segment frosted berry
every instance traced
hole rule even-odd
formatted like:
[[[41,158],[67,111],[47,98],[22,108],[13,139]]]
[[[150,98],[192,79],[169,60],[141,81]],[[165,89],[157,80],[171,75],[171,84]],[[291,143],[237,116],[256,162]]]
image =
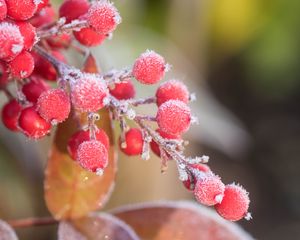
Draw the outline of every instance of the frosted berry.
[[[168,134],[164,132],[159,129],[157,129],[156,132],[158,132],[161,137],[167,139],[179,140],[181,138],[179,137],[181,136],[177,135]],[[151,150],[158,156],[160,157],[161,155],[160,149],[158,144],[157,144],[153,139],[150,143]]]
[[[41,117],[42,117],[49,122],[53,123],[54,124],[62,122],[68,118],[70,112],[71,106],[68,94],[63,90],[61,89],[49,89],[51,90],[44,91],[39,97],[37,101],[37,109]]]
[[[116,29],[117,25],[121,22],[121,18],[116,8],[112,4],[107,1],[103,1],[101,2],[97,2],[92,5],[89,10],[87,16],[88,23],[98,32],[102,34],[106,34],[110,33]]]
[[[2,111],[2,119],[3,123],[6,127],[12,131],[18,131],[18,121],[19,115],[22,109],[21,105],[17,102],[18,101],[14,99],[4,105]]]
[[[0,21],[4,20],[6,18],[7,12],[7,6],[5,0],[0,0]]]
[[[13,19],[18,20],[26,20],[32,17],[35,13],[37,9],[37,5],[34,0],[6,0],[7,6],[7,15]]]
[[[195,186],[194,193],[196,200],[200,203],[209,206],[211,206],[221,202],[223,198],[225,189],[225,185],[224,185],[219,177],[211,173],[200,173],[198,177],[197,176],[197,181]]]
[[[215,205],[215,208],[219,215],[220,215],[224,218],[231,221],[237,221],[241,219],[247,215],[248,210],[250,201],[249,198],[248,194],[244,188],[238,185],[232,184],[226,186],[223,199],[221,203]]]
[[[89,27],[85,27],[87,28],[82,28],[82,29],[78,31],[74,31],[73,33],[77,41],[81,43],[83,45],[90,47],[99,45],[106,39],[106,35],[96,32],[95,30]]]
[[[80,165],[85,169],[94,172],[98,172],[103,171],[103,169],[107,167],[108,163],[108,154],[107,150],[103,144],[99,141],[95,140],[91,140],[89,141],[85,141],[79,145],[77,152],[77,160]]]
[[[126,80],[119,83],[116,83],[114,88],[110,90],[111,95],[112,95],[119,100],[127,100],[133,98],[134,98],[135,94],[135,88],[133,84],[130,80]]]
[[[132,71],[134,77],[139,81],[144,84],[154,84],[161,80],[164,76],[166,69],[166,64],[164,58],[158,54],[153,51],[151,51],[147,50],[145,53],[141,54],[141,55],[135,62]]]
[[[108,95],[108,90],[105,82],[96,78],[92,75],[88,74],[85,74],[82,78],[76,81],[71,87],[71,91],[72,103],[73,103],[75,108],[82,112],[95,112],[102,108],[105,105],[104,100]]]
[[[39,3],[37,5],[37,11],[35,12],[39,12],[40,11],[49,4],[49,0],[39,0]]]
[[[136,128],[131,128],[130,130],[126,132],[125,137],[126,146],[124,149],[123,146],[121,144],[121,138],[120,141],[120,147],[121,151],[127,155],[131,156],[138,155],[142,154],[143,146],[143,142],[144,144],[142,133],[140,129]]]
[[[34,139],[38,139],[44,136],[49,133],[51,128],[51,124],[49,123],[38,114],[34,106],[32,106],[26,108],[22,110],[18,121],[19,126],[23,133],[28,137]]]
[[[18,21],[20,22],[16,22],[17,27],[18,26],[22,36],[23,36],[24,40],[24,49],[29,50],[31,50],[37,38],[36,32],[36,28],[31,24],[28,22],[22,21]]]
[[[36,103],[40,95],[45,91],[49,89],[49,87],[43,80],[38,77],[34,76],[35,77],[31,77],[31,81],[23,85],[22,90],[22,92],[25,96],[27,101],[34,103]]]
[[[8,79],[8,70],[6,65],[4,61],[3,63],[0,59],[0,88],[1,88],[5,87],[9,80]]]
[[[66,33],[58,35],[57,35],[47,39],[48,44],[53,48],[57,49],[62,48],[68,48],[72,40],[70,35]]]
[[[77,151],[79,146],[82,142],[91,140],[90,137],[90,131],[86,130],[82,130],[75,132],[70,138],[68,142],[67,148],[70,155],[72,159],[76,160],[77,158]],[[107,150],[108,152],[109,148],[109,139],[106,133],[103,129],[97,129],[97,130],[95,133],[96,140],[100,141],[105,147]]]
[[[188,103],[189,101],[189,92],[186,86],[181,82],[177,80],[170,80],[160,85],[156,92],[156,98],[158,107],[159,106],[163,103],[169,100],[179,100],[185,103]]]
[[[50,80],[55,81],[57,77],[57,72],[53,65],[48,61],[44,58],[37,54],[34,54],[35,67],[34,72],[39,75],[48,80]],[[64,56],[63,56],[61,52],[52,50],[50,54],[62,62],[66,62],[66,60]]]
[[[65,17],[66,19],[66,23],[68,23],[72,21],[73,20],[77,19],[81,16],[87,13],[89,9],[89,2],[86,0],[65,0],[62,4],[59,9],[59,17]]]
[[[6,60],[11,60],[19,54],[22,50],[24,46],[24,39],[20,32],[19,27],[16,25],[11,23],[5,22],[1,22],[0,25],[0,50],[1,48],[0,55],[0,59]]]
[[[52,6],[47,6],[43,8],[34,16],[34,17],[29,20],[32,25],[37,28],[42,27],[40,26],[45,26],[45,25],[53,23],[55,19],[55,11]]]
[[[200,164],[193,164],[189,166],[189,167],[193,169],[193,172],[191,172],[188,179],[184,181],[183,180],[183,185],[189,190],[193,191],[195,187],[195,185],[197,181],[197,177],[194,175],[196,171],[196,174],[198,174],[202,172],[205,173],[207,173],[212,172],[207,164],[203,164],[199,163]]]
[[[21,79],[29,77],[32,73],[34,69],[34,61],[33,57],[29,52],[25,51],[24,51],[21,53],[12,60],[8,65],[12,76],[15,78]]]
[[[178,100],[169,100],[161,105],[158,109],[157,115],[156,118],[159,128],[163,131],[169,134],[178,135],[183,133],[187,131],[189,128],[191,121],[191,112],[189,107],[184,103]]]

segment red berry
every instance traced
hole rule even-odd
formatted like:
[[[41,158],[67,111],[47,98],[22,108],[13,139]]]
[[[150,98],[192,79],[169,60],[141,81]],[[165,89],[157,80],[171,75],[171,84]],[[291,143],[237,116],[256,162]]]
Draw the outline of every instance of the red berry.
[[[34,54],[35,66],[34,72],[39,75],[48,80],[55,81],[57,77],[57,72],[53,65],[48,61],[44,58],[37,54]],[[52,50],[50,54],[62,62],[66,62],[66,60],[64,56],[63,56],[61,52]]]
[[[196,181],[197,181],[196,176],[195,177],[193,171],[189,176],[188,180],[183,181],[184,186],[189,190],[193,191],[195,187]],[[193,164],[189,166],[192,168],[193,168],[194,172],[195,170],[198,175],[199,173],[200,172],[207,173],[211,172],[211,171],[208,165],[199,163],[200,164]]]
[[[200,173],[198,177],[197,176],[197,181],[195,186],[194,193],[196,200],[200,203],[209,206],[211,206],[221,202],[223,198],[224,194],[225,186],[219,177],[209,172],[210,173]]]
[[[72,159],[76,160],[77,158],[77,153],[78,147],[82,142],[91,140],[90,137],[90,131],[81,130],[76,132],[69,138],[68,145],[67,144],[68,151]],[[106,133],[103,129],[97,129],[96,134],[95,132],[96,139],[102,143],[108,151],[109,149],[109,139]]]
[[[55,19],[55,11],[52,6],[49,6],[42,8],[34,17],[30,19],[30,23],[35,27],[38,28],[45,25],[53,23]]]
[[[108,154],[107,150],[103,144],[99,141],[95,140],[91,140],[89,141],[85,141],[79,145],[77,152],[77,160],[80,165],[85,169],[94,172],[98,172],[103,171],[103,169],[107,167],[108,163]]]
[[[112,95],[119,100],[125,100],[129,99],[134,98],[135,94],[135,88],[133,84],[130,80],[126,80],[119,83],[115,84],[115,87],[112,89],[110,89],[110,94]]]
[[[45,91],[49,89],[49,86],[41,79],[35,76],[33,77],[31,77],[31,81],[23,85],[22,90],[22,91],[26,98],[28,102],[36,103],[40,95]]]
[[[30,76],[32,73],[34,69],[34,61],[33,57],[29,52],[25,51],[24,51],[21,53],[12,60],[8,65],[11,73],[13,77],[20,79],[26,78]]]
[[[164,76],[166,69],[166,64],[164,58],[158,54],[153,51],[148,50],[140,56],[135,62],[132,71],[134,77],[139,81],[144,84],[154,84],[161,80]]]
[[[85,74],[82,79],[78,79],[71,87],[71,91],[72,103],[73,103],[75,108],[82,112],[95,112],[102,108],[104,105],[104,100],[108,95],[108,89],[105,82],[96,78],[92,75],[88,74]]]
[[[122,152],[129,156],[138,155],[142,154],[143,146],[143,142],[144,144],[142,133],[140,129],[136,128],[131,128],[130,130],[126,132],[125,136],[126,148],[122,148],[120,140],[120,148]]]
[[[44,136],[49,133],[51,128],[51,124],[49,123],[40,116],[36,111],[34,106],[24,108],[21,112],[18,122],[20,128],[27,137],[34,139],[38,139]]]
[[[184,103],[178,100],[169,100],[161,105],[158,109],[157,115],[156,117],[159,128],[163,131],[169,134],[178,135],[183,133],[186,132],[189,128],[191,121],[191,112],[189,107]]]
[[[16,22],[17,27],[18,26],[22,36],[23,36],[24,40],[24,49],[29,50],[32,48],[37,38],[36,32],[36,28],[31,24],[28,22],[22,21],[18,21],[20,22]]]
[[[37,5],[34,0],[6,0],[7,8],[8,12],[7,13],[8,16],[16,20],[26,20],[32,17],[35,13],[37,9]]]
[[[16,25],[11,23],[5,22],[1,22],[0,25],[0,50],[1,48],[0,55],[0,59],[7,61],[7,60],[11,60],[19,54],[22,50],[24,46],[24,39],[20,32],[19,27]]]
[[[156,132],[158,132],[162,138],[169,139],[178,140],[181,138],[179,137],[181,136],[177,135],[168,134],[164,132],[159,129],[157,129]],[[151,149],[156,155],[160,157],[161,155],[160,149],[158,144],[153,140],[150,143]]]
[[[35,12],[38,12],[42,10],[42,9],[48,5],[49,1],[50,0],[39,0],[39,2],[37,6],[37,11]]]
[[[226,186],[223,199],[221,203],[215,205],[215,208],[219,215],[220,215],[224,218],[231,221],[237,221],[241,219],[247,215],[248,210],[250,201],[249,198],[248,194],[244,188],[238,185],[232,184]]]
[[[81,43],[83,45],[90,47],[99,45],[106,39],[106,35],[96,32],[95,30],[89,27],[82,28],[82,29],[78,31],[73,31],[73,33],[77,41]]]
[[[6,18],[7,12],[7,6],[5,0],[0,0],[0,21],[4,20]]]
[[[8,80],[8,72],[6,64],[0,60],[0,88],[1,88],[5,87],[8,82],[9,78]]]
[[[37,109],[41,117],[42,117],[49,122],[53,124],[59,123],[65,121],[68,117],[70,112],[71,106],[68,94],[63,90],[61,89],[51,89],[43,92],[38,99],[37,104]]]
[[[65,17],[66,19],[66,23],[68,23],[72,21],[73,20],[77,19],[81,16],[87,13],[89,9],[89,2],[86,0],[65,0],[62,4],[59,9],[59,17]]]
[[[53,48],[59,49],[60,48],[68,48],[72,40],[70,35],[66,33],[58,35],[57,35],[47,39],[48,44]]]
[[[6,127],[12,131],[18,131],[18,121],[19,115],[22,109],[21,105],[17,102],[18,101],[14,99],[4,105],[2,111],[2,119],[3,123]]]
[[[89,10],[87,16],[88,23],[98,32],[102,34],[106,34],[110,33],[116,29],[117,25],[121,22],[121,18],[119,14],[117,9],[112,4],[107,1],[108,2],[105,1],[101,2],[97,2],[92,5]]]
[[[189,101],[189,92],[187,88],[182,82],[175,80],[170,80],[160,85],[156,92],[157,105],[159,106],[163,103],[169,100],[179,100],[185,103],[188,103]]]

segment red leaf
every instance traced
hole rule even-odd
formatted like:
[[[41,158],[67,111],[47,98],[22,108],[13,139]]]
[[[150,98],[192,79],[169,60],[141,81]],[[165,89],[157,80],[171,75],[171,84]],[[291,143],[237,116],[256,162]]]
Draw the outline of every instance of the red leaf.
[[[145,240],[164,240],[168,239],[185,240],[249,240],[253,239],[236,224],[226,221],[220,217],[213,211],[207,208],[188,202],[163,202],[159,203],[151,203],[125,207],[111,211],[114,215],[122,220],[132,227],[141,238]]]

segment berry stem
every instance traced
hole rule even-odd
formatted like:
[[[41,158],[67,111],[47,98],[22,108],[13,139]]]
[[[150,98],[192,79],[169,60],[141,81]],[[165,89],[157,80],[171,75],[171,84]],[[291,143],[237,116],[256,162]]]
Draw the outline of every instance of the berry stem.
[[[13,227],[14,228],[23,228],[28,227],[41,226],[57,224],[58,222],[58,221],[51,217],[47,217],[35,218],[34,217],[30,218],[20,219],[7,221],[9,225]]]
[[[147,104],[151,104],[156,102],[156,98],[154,97],[147,97],[149,98],[141,99],[131,99],[127,101],[130,104],[134,106],[144,105]]]

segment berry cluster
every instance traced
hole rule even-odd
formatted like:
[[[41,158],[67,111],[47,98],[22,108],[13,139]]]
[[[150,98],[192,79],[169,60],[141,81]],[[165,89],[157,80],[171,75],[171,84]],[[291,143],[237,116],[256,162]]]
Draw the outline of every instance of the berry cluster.
[[[121,134],[119,140],[119,146],[122,152],[129,156],[141,155],[142,159],[149,160],[150,150],[161,158],[162,171],[166,170],[168,162],[172,160],[177,164],[180,179],[186,188],[194,192],[196,200],[202,204],[215,207],[216,211],[224,218],[233,221],[248,217],[249,198],[247,193],[241,186],[233,184],[225,186],[219,177],[213,173],[206,164],[208,159],[206,156],[193,158],[184,156],[184,150],[187,143],[182,136],[195,121],[188,104],[193,98],[184,84],[175,79],[164,82],[158,87],[155,96],[143,99],[135,99],[135,90],[132,78],[145,85],[157,84],[164,77],[169,67],[164,58],[155,52],[148,50],[137,58],[132,67],[124,70],[114,70],[105,74],[97,74],[85,73],[67,64],[61,49],[73,48],[82,54],[82,49],[75,43],[75,39],[82,45],[90,47],[100,44],[111,35],[121,21],[120,15],[114,5],[107,0],[96,1],[80,0],[65,0],[59,8],[59,20],[55,20],[55,12],[48,1],[24,0],[0,0],[0,88],[7,96],[9,100],[2,109],[2,121],[7,128],[13,131],[18,131],[33,139],[38,139],[50,133],[51,127],[68,119],[71,111],[75,113],[70,116],[75,118],[82,113],[87,113],[89,125],[80,127],[71,137],[68,142],[68,151],[71,158],[86,170],[103,175],[108,164],[108,156],[110,148],[109,138],[104,130],[96,127],[95,122],[99,120],[98,110],[106,108],[111,112],[112,118],[120,123]],[[133,108],[145,104],[156,104],[157,110],[156,116],[148,116],[137,114]],[[15,98],[11,92],[10,86],[13,81],[17,87]],[[136,128],[128,128],[127,120],[135,121]],[[155,131],[146,123],[150,121],[158,124]],[[57,87],[51,88],[46,81],[56,81]]]

